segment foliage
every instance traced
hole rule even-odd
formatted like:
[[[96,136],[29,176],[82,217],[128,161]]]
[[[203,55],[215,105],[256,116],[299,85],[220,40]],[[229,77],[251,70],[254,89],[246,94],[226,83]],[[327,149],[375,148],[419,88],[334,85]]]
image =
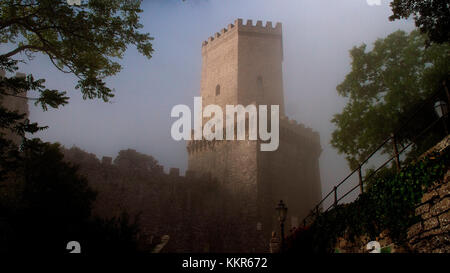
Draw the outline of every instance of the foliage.
[[[17,162],[19,155],[17,144],[9,138],[4,137],[5,133],[9,133],[24,138],[26,133],[33,134],[47,127],[41,127],[36,123],[31,123],[25,118],[25,114],[15,111],[11,111],[1,105],[3,96],[12,96],[27,99],[23,96],[24,90],[29,90],[37,92],[41,94],[40,98],[35,100],[35,104],[40,104],[42,108],[47,109],[47,106],[56,107],[61,104],[63,105],[67,103],[67,99],[64,92],[59,93],[55,90],[46,89],[43,84],[44,80],[36,80],[30,75],[25,78],[15,78],[0,77],[0,182],[8,171],[14,171],[17,166]],[[0,70],[13,71],[17,70],[17,61],[0,58]]]
[[[151,156],[140,153],[132,149],[125,150],[121,150],[116,158],[113,163],[126,169],[130,169],[134,171],[138,170],[153,171],[157,169],[159,165],[157,161]]]
[[[153,51],[150,34],[138,32],[142,27],[139,21],[140,5],[142,1],[114,1],[98,0],[82,1],[82,5],[69,5],[66,0],[9,0],[1,2],[0,7],[1,12],[0,23],[0,42],[16,45],[13,49],[0,55],[0,58],[11,58],[20,53],[24,53],[31,58],[36,51],[47,55],[56,67],[66,73],[71,73],[78,77],[77,87],[83,94],[84,98],[101,98],[106,101],[113,96],[112,90],[105,85],[104,78],[117,74],[121,70],[121,66],[116,60],[122,57],[129,44],[135,45],[140,53],[149,58]]]
[[[113,96],[112,90],[105,85],[104,78],[117,74],[122,66],[116,61],[122,57],[128,45],[133,44],[145,56],[150,58],[153,51],[149,34],[138,32],[142,27],[139,17],[141,1],[127,1],[123,0],[111,1],[98,0],[84,1],[82,5],[70,5],[64,0],[42,0],[38,1],[28,0],[9,0],[0,2],[0,41],[3,49],[0,55],[0,69],[10,73],[17,71],[19,62],[26,62],[19,58],[23,52],[28,60],[32,60],[35,53],[45,54],[61,72],[74,74],[78,79],[76,87],[80,90],[84,98],[100,98],[106,101]],[[6,77],[0,78],[0,102],[4,97],[11,96],[33,101],[45,111],[50,107],[55,108],[66,105],[69,99],[65,91],[48,89],[44,87],[45,79],[35,80],[31,74],[25,78]],[[31,134],[46,128],[30,122],[23,114],[9,110],[0,104],[0,179],[9,171],[14,171],[18,152],[17,145],[5,137],[4,133],[13,133],[24,139],[27,133]],[[37,95],[33,97],[27,97],[28,90]],[[11,47],[10,51],[2,52]]]
[[[414,15],[415,23],[422,33],[427,34],[428,38],[428,43],[432,42],[439,43],[450,42],[450,5],[448,1],[442,0],[395,0],[390,3],[393,13],[389,18],[392,22],[397,19],[408,18],[412,15]]]
[[[23,252],[37,246],[44,252],[65,251],[65,245],[71,237],[89,240],[95,247],[87,247],[92,250],[106,244],[96,242],[114,240],[107,249],[115,249],[111,245],[128,245],[124,249],[134,248],[132,240],[136,232],[135,224],[128,223],[128,216],[106,220],[91,220],[90,215],[95,194],[87,185],[86,179],[78,175],[75,168],[62,161],[62,155],[57,144],[42,143],[39,139],[28,140],[27,136],[45,128],[30,122],[23,113],[12,111],[5,107],[2,100],[9,96],[32,101],[46,111],[49,107],[56,108],[66,105],[69,100],[65,91],[48,89],[44,85],[45,81],[29,75],[25,78],[15,77],[0,77],[0,214],[2,218],[2,233],[7,234],[8,242],[0,244],[3,249],[6,245],[7,250]],[[32,60],[36,53],[44,54],[63,73],[70,73],[77,77],[78,82],[75,88],[80,90],[84,99],[98,98],[107,101],[113,96],[113,92],[105,83],[106,78],[117,74],[122,69],[118,61],[123,56],[128,45],[135,45],[140,53],[149,58],[153,52],[150,34],[138,32],[142,27],[139,16],[141,0],[117,0],[113,1],[99,0],[82,1],[82,5],[69,5],[66,0],[7,0],[0,2],[0,41],[2,48],[0,55],[0,69],[12,74],[18,70],[18,64]],[[11,135],[19,136],[22,140],[21,146],[11,140]]]
[[[405,241],[407,228],[419,221],[415,215],[415,207],[419,204],[425,190],[436,181],[442,178],[450,163],[450,155],[447,148],[442,154],[432,154],[420,161],[413,162],[398,173],[391,175],[383,175],[373,183],[352,203],[340,205],[318,216],[308,229],[300,230],[288,239],[289,252],[333,252],[337,238],[345,235],[352,239],[365,235],[374,238],[386,229],[394,242],[401,244]]]
[[[405,127],[397,137],[397,141],[401,145],[409,141],[437,118],[432,104],[422,109],[419,115],[415,117],[414,122],[406,123],[419,106],[428,97],[439,90],[443,90],[443,81],[448,79],[450,72],[450,45],[435,45],[425,48],[424,43],[425,37],[416,30],[408,34],[402,31],[397,31],[384,38],[376,41],[372,50],[368,51],[365,44],[353,48],[350,52],[352,60],[352,69],[343,82],[337,86],[338,94],[348,99],[348,103],[341,113],[335,115],[332,121],[337,127],[332,136],[331,144],[341,153],[345,154],[349,165],[353,169],[384,141],[389,135],[407,123]],[[416,139],[414,152],[428,148],[428,144],[442,137],[441,129],[437,127],[429,139]],[[386,144],[384,152],[392,152],[391,146]]]
[[[127,254],[139,253],[139,248],[137,238],[140,231],[139,224],[139,218],[137,218],[131,223],[130,216],[127,212],[123,212],[119,217],[115,217],[108,219],[104,219],[97,217],[90,221],[85,229],[73,236],[79,239],[80,244],[86,246],[82,253],[91,254],[118,254],[120,253]]]
[[[62,253],[66,251],[65,245],[71,240],[78,240],[83,247],[83,252],[101,252],[136,251],[136,235],[138,231],[137,223],[130,223],[128,215],[124,214],[118,218],[106,219],[91,218],[91,208],[97,194],[88,185],[87,180],[78,174],[77,168],[63,161],[63,155],[58,144],[43,143],[37,139],[25,141],[21,158],[21,163],[14,174],[9,176],[5,186],[0,189],[0,211],[4,222],[8,225],[1,227],[1,232],[9,238],[1,243],[6,251],[22,253],[33,250],[31,246],[38,246],[41,251],[48,253]]]

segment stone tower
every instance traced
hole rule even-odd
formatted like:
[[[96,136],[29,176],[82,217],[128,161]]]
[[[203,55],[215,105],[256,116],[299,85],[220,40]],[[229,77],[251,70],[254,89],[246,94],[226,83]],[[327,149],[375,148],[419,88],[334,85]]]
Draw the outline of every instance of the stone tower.
[[[247,105],[251,103],[280,105],[280,114],[284,116],[284,105],[282,75],[283,50],[282,45],[282,26],[278,22],[274,28],[270,22],[263,26],[262,21],[258,21],[256,26],[252,26],[252,21],[248,20],[246,25],[242,24],[242,19],[238,19],[232,24],[203,43],[202,48],[202,67],[201,94],[205,105],[216,104],[224,108],[225,104],[237,105],[238,104]]]
[[[318,160],[321,152],[319,134],[285,117],[282,72],[283,50],[282,35],[282,26],[280,22],[274,26],[268,21],[264,27],[261,21],[257,21],[255,26],[250,19],[244,25],[242,19],[237,19],[234,23],[202,43],[202,53],[201,95],[203,99],[203,107],[209,104],[216,104],[225,109],[225,105],[247,105],[252,104],[279,105],[280,113],[280,143],[278,149],[272,152],[260,152],[260,142],[247,140],[233,141],[208,141],[204,140],[188,141],[187,148],[189,157],[188,171],[200,175],[207,175],[218,180],[222,188],[236,197],[237,207],[241,208],[240,215],[246,221],[241,230],[236,232],[241,245],[225,247],[225,251],[267,251],[271,232],[279,230],[279,223],[274,209],[280,199],[284,200],[289,207],[288,218],[286,225],[287,229],[300,224],[299,222],[321,198],[321,190]]]

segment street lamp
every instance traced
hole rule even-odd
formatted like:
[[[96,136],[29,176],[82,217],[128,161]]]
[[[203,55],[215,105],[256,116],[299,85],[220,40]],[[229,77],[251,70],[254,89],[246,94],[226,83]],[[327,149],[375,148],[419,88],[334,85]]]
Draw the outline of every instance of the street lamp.
[[[286,206],[281,199],[277,207],[276,208],[277,213],[278,211],[280,225],[281,233],[280,231],[281,237],[281,251],[283,251],[284,247],[284,223],[286,219],[287,213],[288,208]]]
[[[446,135],[448,135],[447,121],[446,117],[448,113],[448,106],[446,102],[441,100],[439,101],[437,101],[434,106],[436,114],[437,114],[439,118],[445,117],[443,119],[444,127]]]

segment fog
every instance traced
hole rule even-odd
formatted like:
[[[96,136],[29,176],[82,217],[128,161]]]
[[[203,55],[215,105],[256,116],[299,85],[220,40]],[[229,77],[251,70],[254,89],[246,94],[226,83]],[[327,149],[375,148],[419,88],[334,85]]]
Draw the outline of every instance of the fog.
[[[288,116],[319,132],[323,151],[320,158],[322,188],[323,196],[350,171],[343,156],[338,154],[329,143],[334,127],[330,121],[333,115],[341,111],[346,101],[337,95],[336,87],[350,70],[349,49],[362,43],[372,44],[375,40],[399,29],[410,31],[414,26],[413,21],[401,21],[391,22],[387,19],[391,13],[388,1],[381,1],[381,5],[368,5],[367,0],[259,0],[195,1],[191,0],[151,1],[145,0],[143,6],[142,23],[145,31],[151,34],[155,51],[150,61],[139,54],[132,46],[121,61],[123,69],[118,75],[107,80],[108,85],[116,90],[114,97],[109,104],[98,100],[85,101],[75,88],[76,82],[74,77],[57,71],[45,56],[37,55],[35,59],[20,67],[21,72],[31,73],[37,78],[46,78],[47,88],[67,90],[71,102],[67,106],[45,112],[30,103],[30,119],[50,128],[36,135],[46,141],[59,142],[67,147],[77,146],[98,156],[116,156],[119,150],[130,148],[155,157],[165,168],[178,167],[183,174],[187,167],[187,155],[184,142],[175,142],[170,135],[170,128],[175,119],[170,118],[170,112],[173,106],[179,104],[193,105],[193,97],[200,94],[201,42],[238,18],[259,20],[283,23],[284,66],[283,70],[286,111]]]

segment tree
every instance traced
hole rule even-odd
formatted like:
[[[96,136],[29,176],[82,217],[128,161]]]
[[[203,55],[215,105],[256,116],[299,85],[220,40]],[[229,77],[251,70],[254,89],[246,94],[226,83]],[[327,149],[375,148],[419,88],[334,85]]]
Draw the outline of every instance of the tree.
[[[337,126],[332,135],[331,145],[344,154],[351,168],[356,168],[360,162],[392,133],[402,125],[410,116],[421,102],[431,94],[442,88],[442,80],[448,80],[450,69],[450,48],[449,44],[435,45],[425,48],[424,43],[426,38],[416,30],[408,34],[402,31],[397,31],[384,38],[376,41],[372,50],[368,52],[365,44],[354,48],[349,52],[352,59],[352,69],[343,82],[337,86],[338,94],[348,99],[348,103],[340,114],[336,114],[331,121]],[[436,119],[433,107],[431,106],[422,111],[415,121],[405,128],[398,140],[400,144],[412,139],[415,134],[433,119]]]
[[[63,162],[59,146],[41,142],[39,139],[28,139],[26,135],[45,129],[36,123],[30,123],[24,114],[9,110],[1,103],[4,98],[10,96],[33,101],[45,111],[50,107],[57,108],[67,104],[69,99],[64,91],[47,89],[44,85],[45,79],[35,80],[31,74],[24,78],[0,77],[0,214],[8,220],[13,248],[17,247],[21,250],[26,250],[23,246],[35,243],[43,250],[64,250],[66,241],[70,236],[95,239],[98,233],[105,234],[103,240],[118,238],[126,245],[136,232],[135,225],[128,226],[128,218],[113,219],[106,222],[89,222],[92,201],[96,197],[92,190],[88,187],[84,178],[78,175],[75,168]],[[17,64],[32,60],[35,55],[39,53],[46,55],[57,69],[64,73],[71,73],[79,79],[75,88],[80,90],[85,100],[97,98],[107,101],[114,95],[112,91],[104,82],[107,77],[117,74],[122,68],[116,60],[121,59],[129,44],[135,45],[140,53],[149,59],[153,51],[150,34],[138,32],[142,27],[139,16],[141,0],[98,0],[82,1],[81,5],[69,5],[67,0],[8,0],[0,2],[0,42],[2,46],[0,53],[0,69],[12,73],[18,70]],[[20,146],[4,135],[9,132],[20,136],[22,142]],[[35,96],[24,95],[30,90]],[[125,231],[127,236],[120,237]]]
[[[114,161],[114,164],[116,164],[124,169],[133,170],[131,171],[136,172],[136,170],[140,170],[150,172],[155,172],[159,166],[157,161],[151,156],[137,152],[136,150],[130,149],[125,150],[121,150],[118,155]]]
[[[63,162],[63,157],[58,144],[43,143],[37,139],[27,141],[22,150],[21,160],[16,170],[3,185],[0,191],[0,208],[1,214],[11,228],[7,239],[6,246],[8,252],[21,252],[30,251],[30,246],[39,245],[41,250],[54,252],[55,251],[64,252],[67,241],[71,233],[77,230],[86,223],[90,215],[92,203],[96,195],[88,186],[87,180],[77,174],[77,169]]]
[[[41,53],[49,57],[50,61],[63,73],[72,73],[78,78],[78,84],[74,87],[80,90],[85,99],[99,98],[107,102],[114,95],[111,89],[104,83],[105,78],[117,74],[121,69],[120,64],[116,61],[122,57],[128,45],[132,44],[136,46],[139,52],[149,59],[153,51],[150,34],[138,32],[142,28],[139,15],[142,11],[140,8],[141,0],[118,0],[114,1],[98,0],[82,1],[82,5],[69,5],[66,0],[9,0],[0,2],[0,43],[4,45],[0,57],[0,69],[9,72],[18,71],[17,63],[26,61],[20,57],[25,56],[28,61],[33,59],[34,54]],[[35,80],[32,75],[28,75],[25,79],[17,78],[0,77],[0,100],[6,96],[13,96],[34,101],[36,105],[40,105],[44,111],[49,107],[56,108],[67,104],[69,99],[64,91],[47,89],[44,85],[45,79]],[[15,113],[6,109],[0,103],[0,136],[1,140],[0,175],[13,165],[14,159],[6,158],[5,155],[13,155],[15,146],[3,136],[3,132],[9,131],[24,138],[26,133],[34,133],[45,128],[39,126],[35,123],[29,123],[21,113]],[[24,95],[25,91],[31,91],[38,94],[34,97],[28,97]],[[14,47],[10,51],[2,52],[10,46]]]
[[[450,2],[446,0],[395,0],[390,3],[393,13],[389,18],[392,22],[397,19],[408,18],[412,15],[414,15],[415,24],[424,34],[428,35],[427,44],[432,42],[439,43],[450,42]]]
[[[82,1],[81,5],[69,5],[66,0],[10,0],[0,3],[1,16],[0,23],[0,42],[15,44],[13,49],[0,55],[0,58],[15,58],[20,52],[31,58],[36,51],[47,55],[53,64],[64,73],[71,73],[78,77],[77,87],[83,94],[84,98],[101,98],[106,101],[113,96],[112,90],[105,85],[104,78],[117,74],[121,69],[120,64],[115,60],[122,57],[129,44],[135,45],[140,53],[149,58],[153,51],[150,34],[137,32],[142,26],[139,21],[140,6],[141,0],[118,0],[114,1],[98,0]]]
[[[46,253],[64,253],[69,240],[76,240],[80,242],[84,253],[128,253],[137,251],[137,244],[136,237],[139,231],[138,219],[132,223],[127,213],[122,213],[120,217],[115,217],[108,219],[92,218],[91,212],[93,204],[97,194],[89,187],[87,179],[78,173],[78,168],[64,161],[60,145],[56,144],[44,143],[37,139],[25,141],[22,150],[23,155],[16,172],[11,176],[7,185],[0,188],[0,213],[3,219],[3,224],[0,228],[0,233],[4,235],[0,243],[2,249],[7,252],[24,253],[33,251],[32,246],[39,246],[39,250]]]

